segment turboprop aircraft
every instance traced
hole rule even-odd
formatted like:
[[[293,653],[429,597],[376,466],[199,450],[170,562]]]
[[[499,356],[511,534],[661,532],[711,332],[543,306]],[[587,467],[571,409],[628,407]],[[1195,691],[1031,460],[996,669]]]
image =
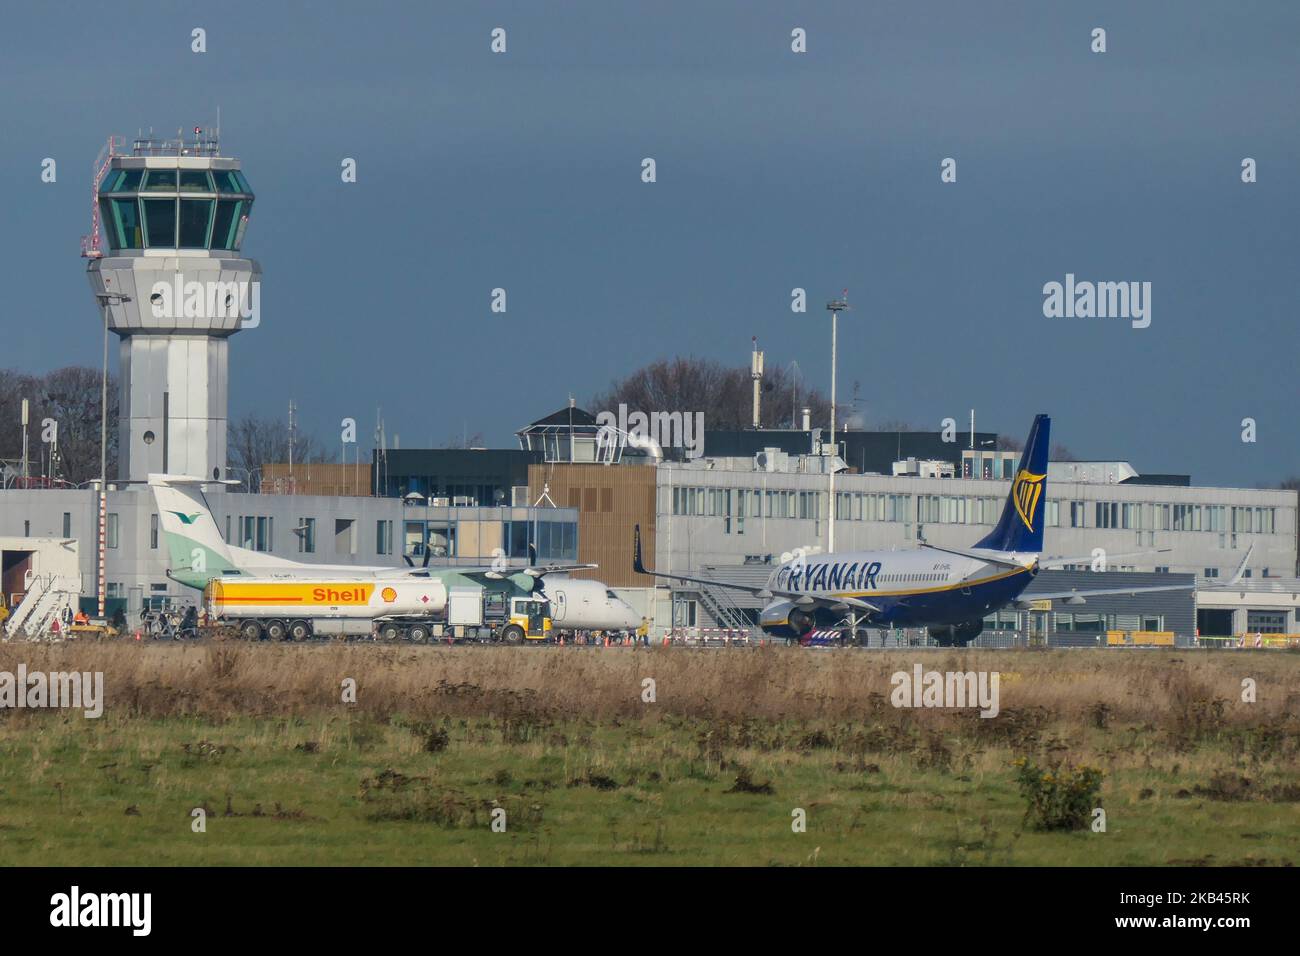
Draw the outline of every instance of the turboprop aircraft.
[[[242,578],[326,581],[333,579],[348,581],[457,578],[508,580],[527,593],[538,589],[537,583],[546,575],[598,567],[587,563],[561,563],[539,564],[533,558],[527,567],[510,567],[504,559],[488,566],[439,568],[417,567],[407,558],[408,567],[339,565],[298,562],[226,544],[202,490],[203,485],[222,483],[186,476],[154,474],[149,476],[169,554],[168,577],[184,585],[201,590],[215,578],[232,581]]]
[[[1050,419],[1043,413],[1035,418],[1001,516],[993,530],[967,549],[954,549],[923,543],[916,549],[821,554],[811,557],[798,557],[782,564],[762,587],[726,583],[712,579],[647,570],[643,565],[639,525],[634,532],[634,572],[746,591],[769,601],[759,614],[759,627],[768,634],[801,639],[815,628],[846,630],[856,638],[859,628],[925,627],[940,646],[965,645],[981,632],[985,617],[1007,606],[1028,607],[1019,597],[1041,569],[1092,562],[1092,556],[1042,556]],[[1034,600],[1061,599],[1070,604],[1083,604],[1088,596],[1192,589],[1192,584],[1077,590],[1032,594]]]

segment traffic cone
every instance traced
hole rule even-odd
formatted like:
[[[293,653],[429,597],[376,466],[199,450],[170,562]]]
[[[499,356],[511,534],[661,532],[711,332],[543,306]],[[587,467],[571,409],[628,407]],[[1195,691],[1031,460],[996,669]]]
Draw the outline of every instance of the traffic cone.
[[[604,647],[608,648],[609,646],[609,639],[608,635],[605,635],[604,640]]]

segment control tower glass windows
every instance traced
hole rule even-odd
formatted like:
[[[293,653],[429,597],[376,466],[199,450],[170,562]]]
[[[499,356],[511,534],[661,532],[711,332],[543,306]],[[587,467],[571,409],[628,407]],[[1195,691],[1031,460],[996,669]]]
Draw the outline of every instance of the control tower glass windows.
[[[244,200],[234,200],[222,199],[217,202],[211,244],[211,248],[238,251],[242,238],[247,212],[251,207],[251,202]]]
[[[214,192],[213,185],[206,170],[181,170],[179,174],[179,188],[181,192]]]
[[[134,192],[138,190],[140,182],[143,176],[143,170],[137,169],[110,169],[103,178],[99,187],[99,193],[128,192]]]
[[[212,200],[181,199],[180,204],[179,248],[207,248],[209,231],[214,204]]]
[[[143,241],[137,200],[133,197],[128,199],[101,199],[100,204],[101,224],[111,249],[115,251],[122,249],[143,249]]]
[[[144,199],[142,201],[148,248],[176,248],[176,211],[177,199]]]
[[[152,169],[147,172],[142,190],[148,192],[177,192],[177,169]]]
[[[218,193],[252,194],[252,190],[246,180],[238,170],[213,170],[213,175]]]

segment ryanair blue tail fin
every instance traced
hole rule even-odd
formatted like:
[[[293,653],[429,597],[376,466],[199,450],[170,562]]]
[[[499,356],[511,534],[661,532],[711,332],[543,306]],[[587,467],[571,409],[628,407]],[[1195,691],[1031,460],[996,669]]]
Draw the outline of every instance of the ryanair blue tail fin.
[[[991,533],[976,543],[975,547],[1014,552],[1041,552],[1043,548],[1043,531],[1046,501],[1046,478],[1049,450],[1050,417],[1040,413],[1034,420],[1010,492],[999,521]]]

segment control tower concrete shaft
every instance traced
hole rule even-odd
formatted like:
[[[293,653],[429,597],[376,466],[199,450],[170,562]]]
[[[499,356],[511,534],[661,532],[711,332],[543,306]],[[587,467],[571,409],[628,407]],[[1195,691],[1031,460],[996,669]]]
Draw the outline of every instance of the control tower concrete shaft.
[[[259,323],[261,265],[239,254],[254,197],[236,159],[221,156],[216,136],[196,129],[194,139],[136,139],[130,152],[117,152],[110,143],[95,192],[96,227],[85,253],[90,284],[111,331],[120,337],[120,414],[118,440],[119,480],[144,481],[150,472],[182,474],[211,479],[226,477],[229,337]]]

